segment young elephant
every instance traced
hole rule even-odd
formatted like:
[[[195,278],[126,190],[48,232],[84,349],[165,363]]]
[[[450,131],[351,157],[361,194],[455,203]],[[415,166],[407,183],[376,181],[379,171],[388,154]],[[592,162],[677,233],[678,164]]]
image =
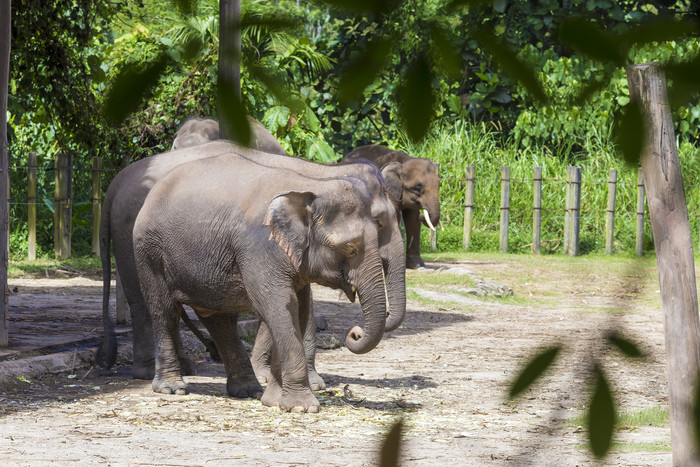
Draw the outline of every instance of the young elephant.
[[[406,235],[406,268],[417,268],[425,265],[420,255],[420,234],[421,222],[434,231],[440,220],[439,183],[437,165],[428,159],[414,158],[401,151],[397,151],[378,145],[371,145],[358,148],[346,155],[343,161],[362,159],[370,161],[382,170],[387,184],[389,194],[402,216],[404,222]]]
[[[211,334],[222,356],[227,372],[227,390],[232,396],[253,395],[260,389],[236,331],[237,312],[253,307],[270,329],[279,368],[273,367],[273,376],[261,398],[264,405],[277,405],[284,410],[317,412],[320,405],[310,390],[302,340],[306,319],[299,303],[311,282],[343,290],[352,301],[359,294],[365,321],[365,332],[359,326],[352,329],[346,339],[346,345],[353,353],[366,353],[377,345],[382,336],[386,319],[386,306],[382,263],[379,253],[376,224],[371,212],[371,199],[364,185],[353,179],[314,180],[287,170],[275,169],[222,155],[185,164],[175,169],[153,187],[134,224],[133,239],[139,279],[153,320],[157,346],[155,376],[152,388],[157,392],[183,394],[188,390],[181,376],[178,356],[179,336],[177,330],[182,304],[194,309]]]

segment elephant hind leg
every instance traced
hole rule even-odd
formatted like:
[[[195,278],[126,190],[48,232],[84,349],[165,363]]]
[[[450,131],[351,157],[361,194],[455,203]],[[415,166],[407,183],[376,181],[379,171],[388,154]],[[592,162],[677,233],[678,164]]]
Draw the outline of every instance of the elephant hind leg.
[[[209,332],[223,360],[227,374],[227,391],[230,396],[239,398],[252,397],[259,398],[263,393],[262,388],[256,377],[248,355],[238,334],[237,325],[238,314],[216,313],[209,316],[199,316],[202,322]]]
[[[153,390],[158,393],[184,395],[188,393],[187,386],[182,377],[181,356],[183,351],[179,335],[179,322],[181,310],[181,305],[164,300],[159,308],[150,308],[155,311],[153,315],[154,329],[156,333],[156,363],[155,376],[152,383]]]
[[[410,269],[415,269],[425,266],[420,254],[420,232],[421,228],[420,215],[419,211],[414,209],[403,209],[402,214],[405,228],[406,240],[406,267]]]

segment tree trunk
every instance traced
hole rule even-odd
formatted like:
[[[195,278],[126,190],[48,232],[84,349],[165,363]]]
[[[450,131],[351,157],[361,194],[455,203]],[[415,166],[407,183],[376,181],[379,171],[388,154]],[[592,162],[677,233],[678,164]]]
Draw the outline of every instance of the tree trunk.
[[[9,75],[11,32],[11,0],[0,0],[0,211],[1,215],[0,236],[0,291],[1,295],[0,300],[0,347],[8,347],[7,313],[9,296],[7,282],[8,256],[8,237],[9,215],[8,192],[9,174],[8,170],[9,162],[7,143],[7,110]]]
[[[655,62],[627,67],[627,76],[631,98],[640,104],[645,123],[646,141],[642,153],[641,160],[647,192],[647,199],[657,259],[664,322],[670,406],[670,421],[673,461],[674,466],[699,465],[698,449],[694,442],[693,407],[694,393],[700,368],[700,325],[692,243],[688,214],[670,110],[666,95],[666,83],[661,62]]]
[[[241,14],[241,0],[220,0],[219,23],[219,52],[218,81],[219,85],[229,86],[234,89],[239,100],[241,95],[240,90],[240,72],[241,38],[240,18]],[[229,125],[224,124],[220,124],[220,137],[224,139],[233,139],[234,134],[229,134]],[[222,110],[219,108],[219,119],[221,123],[225,120],[222,116]]]

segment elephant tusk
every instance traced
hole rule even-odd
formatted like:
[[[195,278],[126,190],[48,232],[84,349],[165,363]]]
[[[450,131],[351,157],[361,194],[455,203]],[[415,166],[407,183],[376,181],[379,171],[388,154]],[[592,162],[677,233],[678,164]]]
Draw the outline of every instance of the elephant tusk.
[[[429,213],[427,209],[424,209],[423,211],[424,217],[428,226],[431,231],[436,231],[436,230],[432,223],[430,219]]]
[[[441,229],[441,231],[444,231],[444,227],[440,219],[439,224],[439,225]]]

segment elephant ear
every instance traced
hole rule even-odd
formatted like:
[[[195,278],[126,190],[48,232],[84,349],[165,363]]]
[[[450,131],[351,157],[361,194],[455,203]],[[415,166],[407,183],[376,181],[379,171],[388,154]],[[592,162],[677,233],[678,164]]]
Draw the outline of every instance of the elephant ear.
[[[298,269],[301,264],[303,254],[309,244],[311,217],[310,207],[315,198],[314,194],[310,192],[289,191],[277,195],[270,203],[263,224],[270,227],[270,240],[275,240],[290,258],[294,267]]]
[[[382,167],[381,171],[385,181],[387,192],[392,201],[397,204],[401,203],[403,192],[403,182],[402,178],[403,172],[401,163],[397,162],[392,162]]]

